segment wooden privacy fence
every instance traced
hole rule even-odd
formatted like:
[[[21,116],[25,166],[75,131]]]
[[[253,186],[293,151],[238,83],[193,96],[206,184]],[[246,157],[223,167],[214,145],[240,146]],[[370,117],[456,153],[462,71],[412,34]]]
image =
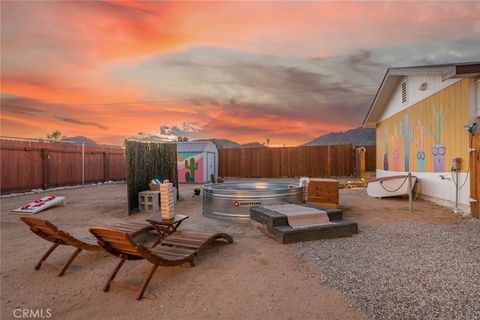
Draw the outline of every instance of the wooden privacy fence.
[[[376,170],[376,145],[373,145],[369,146],[365,146],[365,161],[366,171],[369,172],[375,172]]]
[[[355,171],[354,164],[354,150],[351,145],[332,145],[328,146],[307,146],[272,148],[265,147],[253,148],[228,148],[219,150],[219,175],[226,177],[263,177],[267,178],[308,176],[312,177],[331,176],[349,176],[354,175]]]
[[[126,173],[125,153],[122,147],[95,146],[84,146],[84,157],[82,157],[82,145],[76,144],[53,143],[30,141],[0,139],[1,167],[1,193],[21,192],[39,188],[45,189],[53,187],[82,184],[82,180],[87,183],[101,182],[111,180],[126,180]]]

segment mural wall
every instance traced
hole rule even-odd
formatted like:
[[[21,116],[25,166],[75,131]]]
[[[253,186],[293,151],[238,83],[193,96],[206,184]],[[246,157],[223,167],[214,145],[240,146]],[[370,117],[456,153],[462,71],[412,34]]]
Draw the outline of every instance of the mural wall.
[[[463,162],[461,171],[465,172],[468,168],[468,135],[462,126],[469,123],[468,92],[469,80],[464,79],[413,105],[401,112],[383,121],[377,125],[377,169],[405,172],[450,172],[450,164],[453,157],[461,157]]]
[[[177,159],[178,179],[179,183],[203,183],[204,181],[203,171],[204,165],[204,154],[201,152],[182,152],[177,154]]]

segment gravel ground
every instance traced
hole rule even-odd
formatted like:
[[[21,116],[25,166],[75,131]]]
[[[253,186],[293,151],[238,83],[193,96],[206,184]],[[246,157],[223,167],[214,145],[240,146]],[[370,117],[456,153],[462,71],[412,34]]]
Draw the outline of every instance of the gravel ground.
[[[303,261],[313,259],[319,266],[318,280],[342,291],[350,302],[359,308],[366,316],[377,319],[480,319],[480,220],[468,219],[459,224],[433,224],[403,223],[363,227],[361,232],[354,237],[302,243],[296,246],[296,256]]]

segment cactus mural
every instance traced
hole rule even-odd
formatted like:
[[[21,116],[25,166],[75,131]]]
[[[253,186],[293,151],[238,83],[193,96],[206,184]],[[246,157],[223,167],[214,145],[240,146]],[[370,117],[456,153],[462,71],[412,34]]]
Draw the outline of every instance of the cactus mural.
[[[185,167],[187,170],[187,172],[185,174],[185,182],[189,182],[194,183],[195,181],[195,172],[198,168],[198,162],[196,162],[194,157],[192,157],[188,160],[185,160]]]
[[[404,141],[404,168],[405,172],[409,172],[410,171],[409,164],[409,146],[412,141],[413,137],[413,130],[409,125],[409,120],[408,115],[406,112],[404,119],[404,121],[400,121],[400,125],[399,129],[400,131],[400,135],[403,139]]]
[[[416,156],[417,162],[417,171],[420,172],[425,172],[425,153],[424,148],[425,144],[424,137],[424,128],[423,124],[421,120],[418,120],[416,128],[417,133],[416,136],[416,140],[415,142],[417,150]]]
[[[400,158],[399,145],[399,141],[398,128],[396,123],[393,128],[393,133],[391,136],[391,141],[393,157],[393,170],[396,171],[400,171]]]
[[[389,148],[388,139],[388,133],[389,129],[388,126],[384,128],[383,135],[383,148],[384,152],[383,157],[383,168],[384,170],[388,170],[389,169],[388,158],[388,152]]]
[[[206,182],[206,177],[204,177],[204,157],[202,152],[198,152],[177,152],[177,163],[178,179],[179,183],[201,183]]]
[[[441,135],[444,129],[445,115],[440,108],[438,112],[434,106],[433,111],[435,125],[434,129],[430,123],[430,133],[432,134],[435,143],[432,148],[433,162],[434,172],[444,172],[445,147],[441,142]]]

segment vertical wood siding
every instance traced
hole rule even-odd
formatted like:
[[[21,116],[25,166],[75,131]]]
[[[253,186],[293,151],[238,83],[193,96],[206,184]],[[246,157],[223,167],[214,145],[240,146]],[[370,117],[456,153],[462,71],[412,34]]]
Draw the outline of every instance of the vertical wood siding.
[[[468,169],[468,142],[469,136],[462,126],[469,123],[468,89],[470,79],[465,79],[448,87],[383,121],[378,124],[376,132],[377,158],[376,165],[377,169],[384,169],[384,154],[387,153],[388,165],[388,171],[406,171],[404,160],[406,152],[405,147],[405,138],[412,139],[408,144],[409,152],[408,159],[410,171],[417,172],[422,172],[421,164],[417,160],[417,152],[425,151],[425,165],[424,172],[434,172],[434,157],[432,153],[432,149],[436,143],[444,146],[445,150],[443,172],[449,171],[452,157],[461,157],[463,161],[461,171],[465,173]],[[394,149],[398,149],[399,157],[399,170],[394,169]],[[404,129],[408,118],[408,130],[412,133],[411,137],[399,128]],[[437,128],[436,117],[443,122],[443,126]],[[423,148],[420,148],[423,128]],[[435,142],[435,133],[439,134]]]
[[[370,146],[365,146],[366,151],[365,152],[365,163],[366,171],[369,172],[375,172],[376,166],[376,146],[374,145]]]
[[[334,145],[330,146],[308,146],[276,148],[269,148],[265,147],[255,148],[228,148],[219,150],[219,175],[225,177],[273,178],[280,177],[291,177],[308,176],[312,177],[335,176],[350,176],[354,174],[354,153],[352,145]]]
[[[47,188],[81,184],[82,180],[81,172],[82,146],[77,145],[0,139],[1,163],[1,193],[23,192],[38,188]],[[109,180],[126,180],[126,166],[124,149],[120,147],[90,146],[85,146],[85,183],[101,182]]]

